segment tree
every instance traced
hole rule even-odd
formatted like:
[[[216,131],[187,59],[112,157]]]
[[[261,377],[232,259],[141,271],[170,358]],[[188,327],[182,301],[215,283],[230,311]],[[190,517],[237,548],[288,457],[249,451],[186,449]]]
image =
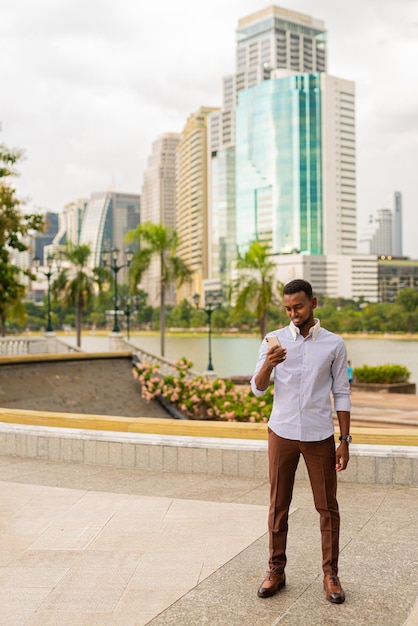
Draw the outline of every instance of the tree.
[[[142,275],[149,266],[153,258],[157,257],[159,261],[160,273],[160,346],[161,356],[165,355],[165,298],[166,288],[171,284],[181,285],[190,278],[191,272],[184,261],[176,255],[178,244],[178,237],[176,231],[168,227],[150,222],[145,222],[127,234],[127,242],[139,242],[139,248],[135,255],[130,268],[130,276],[135,285],[141,281]]]
[[[399,292],[394,303],[400,306],[403,311],[401,316],[407,331],[411,333],[418,330],[418,324],[417,319],[418,315],[418,290],[413,288],[408,288]]]
[[[32,214],[23,214],[22,209],[23,203],[18,197],[15,189],[11,184],[10,179],[19,175],[13,167],[22,156],[22,152],[18,150],[10,150],[4,145],[0,143],[0,328],[1,336],[5,336],[6,322],[7,316],[12,309],[19,310],[19,304],[23,297],[26,289],[22,279],[24,275],[33,278],[29,269],[23,270],[17,267],[11,260],[10,255],[11,251],[23,252],[29,249],[24,238],[32,233],[43,229],[43,216]]]
[[[67,259],[71,264],[71,268],[65,268],[59,273],[52,286],[53,293],[62,301],[63,306],[67,308],[75,306],[76,310],[76,327],[77,347],[81,347],[81,338],[82,314],[85,307],[89,305],[93,298],[94,294],[94,284],[98,283],[100,288],[102,276],[99,281],[91,272],[86,271],[88,262],[91,252],[90,246],[85,244],[76,246],[68,244],[66,249],[62,253],[63,257]]]
[[[235,306],[238,312],[244,312],[247,308],[256,315],[261,338],[264,337],[267,331],[267,316],[270,305],[274,304],[279,305],[279,290],[282,285],[280,282],[275,280],[275,274],[276,266],[269,258],[267,246],[255,241],[250,246],[247,252],[242,256],[240,255],[236,263],[236,268],[240,270],[239,277],[234,283],[232,288],[235,298]]]

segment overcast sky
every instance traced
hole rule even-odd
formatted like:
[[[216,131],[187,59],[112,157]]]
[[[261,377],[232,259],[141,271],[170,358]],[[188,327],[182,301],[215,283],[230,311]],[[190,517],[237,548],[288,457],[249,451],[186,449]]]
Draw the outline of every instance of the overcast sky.
[[[67,201],[112,188],[118,191],[140,193],[152,141],[164,132],[181,130],[188,115],[202,105],[221,106],[222,75],[234,72],[235,31],[240,18],[269,5],[265,0],[117,0],[0,0],[0,143],[26,150],[26,159],[20,166],[19,192],[30,199],[30,207],[58,212]],[[357,124],[358,220],[360,235],[370,213],[380,208],[392,208],[394,190],[403,193],[404,253],[418,259],[418,76],[418,0],[316,0],[283,0],[278,6],[310,14],[324,21],[328,32],[328,73],[356,82]]]

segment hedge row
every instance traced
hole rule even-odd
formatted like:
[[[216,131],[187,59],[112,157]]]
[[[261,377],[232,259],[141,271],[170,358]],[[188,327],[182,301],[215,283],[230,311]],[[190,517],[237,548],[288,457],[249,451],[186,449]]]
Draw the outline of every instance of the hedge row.
[[[408,382],[411,373],[407,368],[401,365],[393,364],[385,364],[387,365],[375,366],[370,366],[366,365],[354,368],[354,376],[357,381],[363,383],[374,383],[383,384]]]

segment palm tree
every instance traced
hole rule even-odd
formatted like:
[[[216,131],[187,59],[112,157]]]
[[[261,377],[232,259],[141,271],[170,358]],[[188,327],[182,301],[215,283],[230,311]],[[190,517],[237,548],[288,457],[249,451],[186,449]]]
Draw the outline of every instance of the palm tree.
[[[242,312],[248,309],[255,313],[258,322],[261,338],[265,337],[267,330],[267,313],[270,304],[279,304],[279,289],[281,285],[279,281],[275,281],[275,274],[276,266],[269,258],[268,247],[255,240],[250,246],[246,253],[242,257],[240,254],[236,263],[236,268],[241,271],[238,278],[233,285],[233,291],[235,295],[235,305],[237,310]]]
[[[145,222],[127,234],[127,242],[138,242],[140,246],[133,259],[130,270],[130,276],[135,285],[139,283],[144,272],[149,266],[153,258],[157,257],[159,261],[160,273],[160,346],[161,356],[165,355],[165,295],[167,287],[174,282],[179,287],[191,276],[191,272],[184,261],[176,255],[178,244],[178,237],[176,231],[168,227],[150,222]]]
[[[64,307],[76,307],[76,327],[77,347],[81,347],[81,338],[82,314],[85,307],[89,305],[94,295],[94,287],[95,279],[91,272],[86,271],[89,257],[91,253],[91,249],[89,245],[76,245],[68,244],[66,249],[62,252],[62,256],[68,260],[71,264],[71,268],[65,268],[59,273],[52,286],[53,293],[62,301]]]

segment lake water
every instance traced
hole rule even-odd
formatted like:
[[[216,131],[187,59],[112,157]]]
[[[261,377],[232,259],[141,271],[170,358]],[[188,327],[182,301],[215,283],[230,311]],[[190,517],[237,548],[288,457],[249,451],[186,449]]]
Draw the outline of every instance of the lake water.
[[[345,340],[348,352],[348,356],[354,367],[364,365],[400,364],[406,366],[411,372],[410,381],[418,384],[418,340],[410,339],[395,339],[351,338]],[[260,341],[257,337],[212,337],[212,361],[216,374],[223,377],[251,374],[256,362]],[[171,361],[175,361],[184,356],[193,362],[193,370],[204,372],[208,364],[208,337],[174,337],[168,336],[165,341],[165,357]],[[107,351],[109,347],[109,338],[105,336],[97,336],[86,333],[82,335],[82,349],[88,351]],[[147,351],[158,355],[160,351],[160,338],[156,336],[135,336],[131,338],[131,343]],[[61,338],[68,343],[75,346],[75,336],[68,335]]]

